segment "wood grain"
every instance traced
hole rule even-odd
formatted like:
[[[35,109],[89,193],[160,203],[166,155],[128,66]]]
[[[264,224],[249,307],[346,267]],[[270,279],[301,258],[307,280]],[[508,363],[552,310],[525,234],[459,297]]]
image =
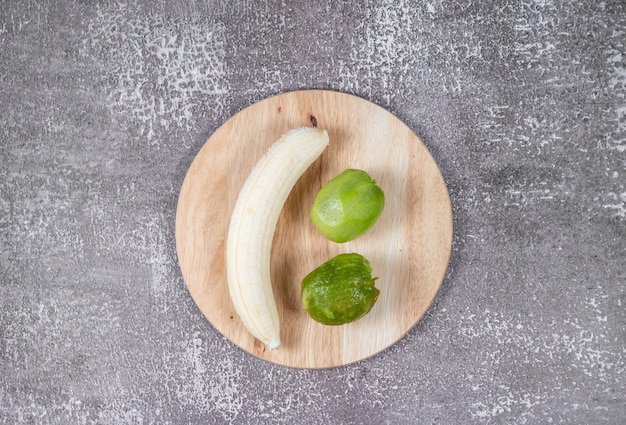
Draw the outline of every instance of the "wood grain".
[[[180,266],[187,286],[198,307],[218,331],[244,350],[270,362],[299,368],[320,368],[338,366],[364,359],[385,349],[400,339],[419,321],[435,298],[446,272],[452,244],[452,214],[447,188],[435,162],[419,138],[403,123],[384,109],[355,96],[330,91],[308,90],[282,94],[256,103],[235,115],[213,134],[199,152],[191,165],[181,188],[176,217],[176,240]],[[274,293],[280,315],[282,347],[270,352],[243,327],[229,299],[225,269],[225,242],[231,213],[240,189],[256,162],[274,141],[291,128],[312,125],[312,116],[318,127],[329,130],[330,146],[296,184],[282,211],[273,241],[271,267]],[[306,274],[331,257],[344,252],[358,252],[370,260],[381,294],[376,305],[368,315],[354,323],[336,327],[326,326],[314,322],[300,305],[300,282]],[[385,209],[376,225],[366,234],[354,241],[340,245],[326,240],[311,223],[308,212],[321,185],[347,168],[359,168],[368,172],[385,192],[386,202]]]

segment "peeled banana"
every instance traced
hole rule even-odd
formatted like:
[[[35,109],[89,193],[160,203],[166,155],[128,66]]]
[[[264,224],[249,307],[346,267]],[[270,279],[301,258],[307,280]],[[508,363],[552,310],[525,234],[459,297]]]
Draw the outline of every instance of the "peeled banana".
[[[239,317],[251,334],[272,350],[280,346],[280,330],[278,313],[270,279],[270,252],[275,228],[282,208],[295,183],[306,170],[321,154],[329,143],[327,131],[315,128],[303,127],[291,130],[277,140],[255,166],[241,189],[232,214],[227,238],[226,251],[227,277],[230,296]]]

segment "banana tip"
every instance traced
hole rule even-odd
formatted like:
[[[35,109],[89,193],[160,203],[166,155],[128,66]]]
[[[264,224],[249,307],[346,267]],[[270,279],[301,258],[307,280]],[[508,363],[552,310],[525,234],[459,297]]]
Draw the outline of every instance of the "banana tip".
[[[280,347],[280,340],[276,340],[268,343],[268,347],[270,350],[274,350]]]

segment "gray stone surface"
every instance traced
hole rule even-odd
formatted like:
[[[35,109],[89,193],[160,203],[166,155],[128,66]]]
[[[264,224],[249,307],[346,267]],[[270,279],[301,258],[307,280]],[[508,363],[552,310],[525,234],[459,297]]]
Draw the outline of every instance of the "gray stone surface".
[[[223,424],[449,424],[472,423],[523,424],[620,424],[626,419],[626,5],[622,0],[588,1],[529,0],[492,2],[436,0],[294,1],[47,1],[1,0],[0,11],[0,423],[7,424]],[[239,350],[212,328],[190,299],[178,267],[174,239],[175,206],[185,171],[204,142],[228,117],[254,102],[286,90],[324,88],[356,94],[381,105],[400,117],[423,139],[442,169],[453,203],[455,234],[451,264],[439,295],[424,319],[401,341],[375,357],[350,366],[321,371],[295,370],[265,363]]]

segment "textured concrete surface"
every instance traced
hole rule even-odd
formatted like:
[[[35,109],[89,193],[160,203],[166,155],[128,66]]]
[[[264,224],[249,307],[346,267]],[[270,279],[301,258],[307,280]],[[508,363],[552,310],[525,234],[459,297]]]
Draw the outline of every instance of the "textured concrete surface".
[[[622,0],[590,1],[527,0],[494,2],[437,0],[291,1],[39,1],[1,0],[0,19],[0,424],[223,424],[384,424],[620,424],[626,419],[626,5]],[[320,371],[294,370],[267,364],[244,353],[219,335],[197,310],[184,285],[175,254],[174,219],[178,192],[188,166],[208,136],[231,115],[256,101],[286,90],[323,87],[359,95],[392,111],[420,135],[436,159],[449,186],[455,220],[455,236],[450,267],[438,298],[424,319],[404,339],[381,354],[352,366]]]

